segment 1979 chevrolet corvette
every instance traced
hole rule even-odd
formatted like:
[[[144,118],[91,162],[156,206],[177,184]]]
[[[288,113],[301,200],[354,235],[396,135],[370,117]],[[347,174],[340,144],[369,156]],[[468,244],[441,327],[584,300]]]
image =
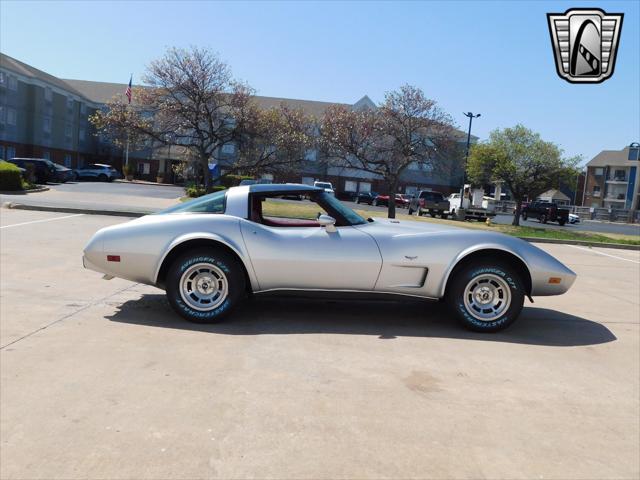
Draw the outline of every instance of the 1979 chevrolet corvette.
[[[548,254],[520,239],[486,231],[465,229],[432,223],[387,219],[365,219],[320,188],[303,185],[257,185],[232,188],[205,196],[129,222],[105,228],[96,233],[85,247],[83,261],[85,267],[105,274],[105,278],[118,277],[164,288],[171,306],[187,320],[203,323],[215,322],[229,314],[245,295],[278,291],[293,291],[398,295],[446,301],[462,324],[475,331],[492,332],[505,328],[517,319],[526,297],[562,294],[568,290],[576,278],[575,273]],[[310,202],[290,202],[281,199],[293,195],[304,197]]]

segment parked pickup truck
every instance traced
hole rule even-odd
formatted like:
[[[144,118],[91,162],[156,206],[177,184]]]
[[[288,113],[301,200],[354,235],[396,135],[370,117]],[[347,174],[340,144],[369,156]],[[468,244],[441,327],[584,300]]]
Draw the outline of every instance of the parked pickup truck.
[[[540,223],[547,223],[548,221],[557,222],[560,226],[564,226],[569,220],[569,209],[560,208],[556,203],[535,201],[522,208],[521,215],[524,220],[530,219],[538,219]]]
[[[415,211],[419,216],[428,213],[433,217],[439,215],[446,220],[449,214],[449,202],[442,193],[433,191],[423,191],[425,190],[419,192],[419,194],[411,199],[408,208],[408,212],[411,216]]]

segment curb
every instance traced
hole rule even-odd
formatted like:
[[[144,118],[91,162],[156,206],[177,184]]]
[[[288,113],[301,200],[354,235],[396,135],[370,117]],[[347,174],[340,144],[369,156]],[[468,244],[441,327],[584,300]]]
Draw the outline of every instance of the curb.
[[[126,211],[111,210],[89,209],[60,207],[46,206],[28,205],[10,202],[3,203],[4,208],[24,210],[58,212],[65,213],[128,217],[135,218],[141,217],[156,212],[148,211],[144,212]],[[640,251],[640,245],[633,245],[610,243],[604,243],[576,240],[564,240],[543,238],[527,237],[516,237],[531,243],[561,244],[566,245],[572,245],[588,247],[596,247],[618,249]]]
[[[613,243],[606,243],[577,240],[567,240],[543,238],[527,237],[516,237],[531,243],[540,243],[555,244],[572,245],[590,247],[596,247],[617,249],[632,250],[640,251],[640,245],[621,244]]]
[[[150,211],[148,212],[121,211],[113,210],[88,209],[65,207],[43,206],[19,204],[19,203],[7,202],[3,204],[4,208],[35,211],[56,212],[63,213],[96,215],[129,217],[136,218],[155,213]]]
[[[131,181],[122,179],[114,179],[114,183],[134,184],[139,185],[162,186],[167,186],[179,188],[184,188],[180,185],[165,183],[160,183],[149,181],[135,180]]]
[[[31,193],[35,193],[42,192],[50,190],[50,188],[45,186],[33,189],[28,190],[6,191],[0,191],[0,194],[5,195],[25,195]]]

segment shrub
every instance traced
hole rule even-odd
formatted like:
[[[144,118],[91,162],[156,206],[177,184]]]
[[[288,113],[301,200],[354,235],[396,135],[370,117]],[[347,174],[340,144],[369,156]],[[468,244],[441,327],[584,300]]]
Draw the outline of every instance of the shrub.
[[[134,175],[136,171],[136,166],[134,162],[130,160],[128,164],[123,166],[123,171],[124,175]]]
[[[190,184],[185,187],[185,190],[188,197],[194,198],[199,197],[206,194],[204,187],[200,185]],[[221,185],[212,187],[212,193],[214,192],[221,191],[226,189],[226,187]]]
[[[0,191],[9,191],[22,190],[22,183],[21,172],[19,168],[11,163],[2,161],[4,162],[0,162]]]
[[[239,175],[225,175],[220,178],[220,184],[226,188],[230,188],[234,186],[238,186],[242,180],[253,180],[253,176]]]

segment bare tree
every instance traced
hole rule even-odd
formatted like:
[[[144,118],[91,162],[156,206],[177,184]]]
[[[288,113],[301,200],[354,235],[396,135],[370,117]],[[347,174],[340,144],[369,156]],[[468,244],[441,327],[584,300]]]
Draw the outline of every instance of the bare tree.
[[[322,120],[321,135],[327,154],[334,159],[334,164],[371,173],[383,179],[389,195],[388,214],[389,218],[395,218],[395,196],[402,173],[412,165],[433,167],[435,163],[442,159],[442,154],[451,145],[455,132],[451,117],[442,111],[434,100],[428,99],[419,88],[406,85],[396,91],[387,93],[384,102],[379,108],[356,111],[343,106],[328,107]]]
[[[282,103],[278,108],[262,109],[255,105],[251,105],[251,112],[244,116],[244,124],[238,139],[239,157],[232,169],[239,172],[251,174],[259,174],[266,171],[273,172],[283,172],[292,170],[303,160],[306,150],[312,146],[313,139],[309,132],[312,127],[312,120],[304,114],[303,109],[293,109]]]
[[[207,164],[219,148],[225,144],[239,139],[245,115],[252,111],[250,107],[252,91],[250,87],[233,79],[229,67],[210,51],[194,47],[190,49],[169,49],[162,58],[151,62],[143,78],[145,86],[134,91],[135,104],[130,108],[121,102],[110,102],[105,111],[98,112],[91,118],[98,130],[108,135],[125,133],[147,139],[162,145],[177,145],[189,151],[197,160],[205,174],[204,178],[205,188],[210,192],[212,181]]]

